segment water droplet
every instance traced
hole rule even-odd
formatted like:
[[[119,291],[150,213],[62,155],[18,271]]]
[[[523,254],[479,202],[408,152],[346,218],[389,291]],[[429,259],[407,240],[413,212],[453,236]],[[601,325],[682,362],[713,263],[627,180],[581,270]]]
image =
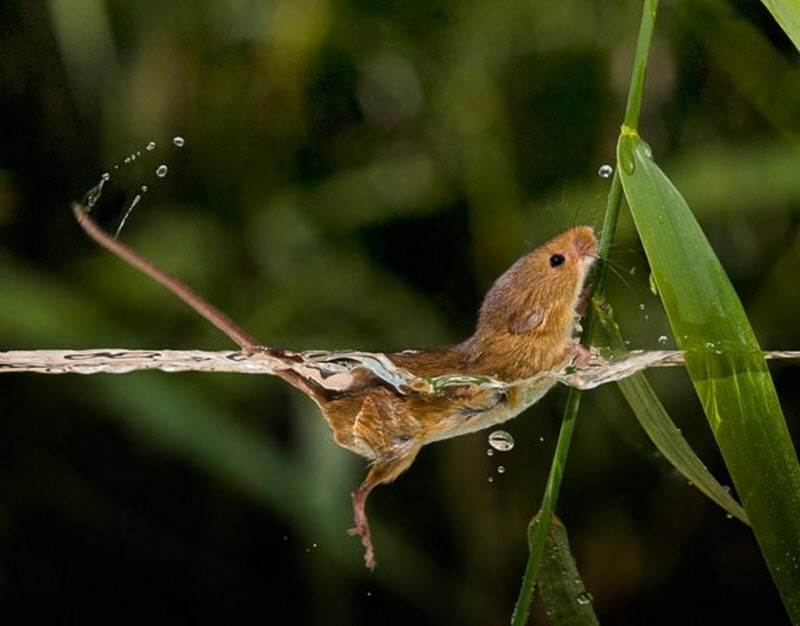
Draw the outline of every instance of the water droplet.
[[[100,180],[107,181],[110,179],[110,175],[107,171],[106,173],[103,173]]]
[[[513,449],[514,445],[514,439],[509,432],[501,430],[491,432],[488,438],[489,445],[496,450],[503,452]]]
[[[592,594],[588,591],[583,591],[577,595],[576,600],[578,604],[583,605],[587,605],[592,603],[594,599]]]
[[[486,452],[487,456],[493,456],[494,454],[494,450],[490,448],[489,450],[488,448]]]
[[[147,151],[151,151],[155,149],[156,145],[157,144],[153,141],[151,141],[147,144],[146,149]]]
[[[635,146],[635,141],[633,137],[629,135],[623,135],[620,139],[618,152],[619,156],[619,162],[624,172],[629,175],[633,175],[635,171],[636,165],[634,153]]]
[[[539,440],[542,444],[544,442],[544,438],[545,437],[541,436],[540,435]]]
[[[606,179],[610,177],[613,173],[613,167],[608,164],[602,164],[598,170],[598,175],[602,178]]]
[[[640,303],[639,305],[639,309],[642,311],[645,311],[645,307],[646,308],[644,303]]]
[[[185,145],[185,141],[183,137],[177,136],[172,139],[174,145],[178,147],[182,147]]]
[[[141,192],[143,193],[147,193],[148,189],[149,188],[145,185],[142,185],[141,188]]]
[[[488,480],[489,483],[493,483],[494,481],[494,477],[490,476],[489,475]]]
[[[123,162],[126,164],[129,164],[131,161],[131,157],[129,156],[125,158]]]
[[[500,466],[497,467],[497,473],[501,474],[505,473],[506,469],[505,466],[500,465]]]
[[[667,337],[668,336],[662,335],[658,337],[658,342],[663,345],[666,344],[668,339]]]
[[[124,214],[114,235],[114,239],[118,238],[128,218],[135,207],[141,199],[141,195],[137,194],[134,198],[127,210]]]
[[[168,167],[166,165],[162,164],[156,169],[156,175],[161,178],[165,177],[166,176],[168,171]]]

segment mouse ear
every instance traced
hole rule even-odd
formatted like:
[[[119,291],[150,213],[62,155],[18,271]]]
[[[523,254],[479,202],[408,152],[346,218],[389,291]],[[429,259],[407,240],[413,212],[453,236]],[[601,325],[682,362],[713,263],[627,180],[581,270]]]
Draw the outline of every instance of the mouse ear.
[[[510,332],[514,334],[520,334],[535,329],[543,323],[545,318],[544,310],[538,307],[511,313],[508,318],[507,325]]]

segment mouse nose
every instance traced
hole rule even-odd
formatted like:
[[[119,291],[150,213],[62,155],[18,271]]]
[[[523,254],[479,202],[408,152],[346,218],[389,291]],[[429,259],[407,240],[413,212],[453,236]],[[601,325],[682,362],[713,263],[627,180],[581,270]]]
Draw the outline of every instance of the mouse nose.
[[[597,240],[592,228],[588,226],[579,226],[574,228],[573,244],[579,255],[584,256],[591,256],[597,253]]]

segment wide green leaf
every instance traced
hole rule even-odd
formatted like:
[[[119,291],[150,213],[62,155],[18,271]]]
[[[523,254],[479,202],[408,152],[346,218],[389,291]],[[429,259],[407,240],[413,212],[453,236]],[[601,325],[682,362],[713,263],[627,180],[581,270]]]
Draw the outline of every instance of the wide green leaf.
[[[795,0],[761,0],[765,7],[770,11],[777,22],[790,38],[797,48],[800,50],[800,4]]]
[[[685,200],[653,160],[650,148],[632,129],[624,127],[618,145],[618,159],[624,191],[651,267],[651,271],[679,347],[686,351],[686,365],[732,479],[746,510],[761,550],[791,618],[800,623],[800,468],[782,413],[774,385],[743,307],[726,274]]]

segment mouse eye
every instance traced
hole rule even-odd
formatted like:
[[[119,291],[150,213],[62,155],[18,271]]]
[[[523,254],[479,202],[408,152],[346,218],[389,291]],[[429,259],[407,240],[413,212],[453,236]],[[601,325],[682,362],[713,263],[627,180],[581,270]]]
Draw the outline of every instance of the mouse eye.
[[[549,261],[550,266],[554,268],[562,265],[565,261],[564,255],[560,254],[554,254],[550,256]]]

